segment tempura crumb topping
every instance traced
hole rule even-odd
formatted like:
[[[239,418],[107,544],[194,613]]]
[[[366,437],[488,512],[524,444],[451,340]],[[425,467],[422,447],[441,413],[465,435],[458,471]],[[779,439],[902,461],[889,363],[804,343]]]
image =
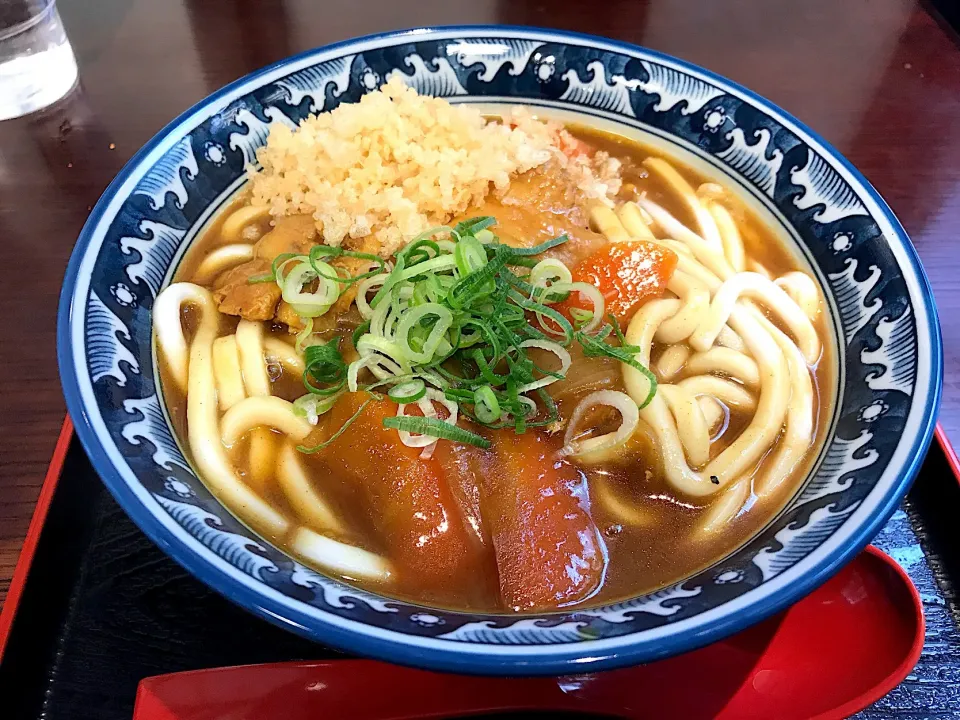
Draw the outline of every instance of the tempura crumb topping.
[[[486,119],[477,108],[419,94],[395,76],[379,90],[366,95],[357,103],[344,103],[333,111],[306,118],[295,131],[277,122],[272,126],[265,146],[256,153],[262,169],[250,171],[251,203],[269,206],[272,215],[311,214],[315,220],[324,242],[337,247],[351,238],[375,237],[381,256],[389,256],[426,229],[467,213],[493,190],[506,188],[513,177],[557,158],[586,196],[608,203],[620,188],[619,162],[604,153],[581,153],[577,141],[558,123],[542,121],[523,108],[512,108],[501,121]]]

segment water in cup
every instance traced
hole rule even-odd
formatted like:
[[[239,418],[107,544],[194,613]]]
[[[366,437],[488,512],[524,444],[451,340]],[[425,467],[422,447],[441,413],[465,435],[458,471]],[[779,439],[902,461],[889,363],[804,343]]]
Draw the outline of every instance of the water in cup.
[[[47,106],[64,96],[77,81],[77,66],[73,52],[61,22],[54,0],[0,0],[0,120],[21,116]]]

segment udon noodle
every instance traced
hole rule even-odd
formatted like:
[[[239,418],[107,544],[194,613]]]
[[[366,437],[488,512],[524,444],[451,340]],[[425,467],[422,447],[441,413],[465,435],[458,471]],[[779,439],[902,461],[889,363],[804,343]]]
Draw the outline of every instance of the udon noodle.
[[[685,366],[690,376],[674,384],[659,383],[657,393],[639,416],[655,432],[663,458],[663,472],[676,490],[690,496],[724,495],[724,499],[701,525],[702,532],[710,532],[740,511],[748,500],[761,498],[788,477],[814,440],[814,395],[808,367],[820,360],[821,344],[809,311],[820,312],[816,287],[807,275],[794,271],[775,281],[756,273],[733,270],[744,261],[743,243],[732,221],[715,222],[718,215],[729,218],[729,213],[708,210],[688,183],[666,162],[657,158],[646,162],[690,208],[700,225],[701,235],[686,227],[656,203],[641,197],[639,203],[624,202],[616,215],[606,208],[596,208],[590,220],[611,242],[626,242],[641,236],[642,210],[662,234],[673,234],[671,247],[686,256],[667,287],[676,297],[647,303],[632,319],[625,335],[628,342],[641,348],[637,356],[642,365],[649,366],[654,338],[666,345],[661,360],[666,357],[670,378]],[[753,417],[739,437],[710,461],[710,432],[722,418],[709,408],[706,415],[699,398],[709,398],[708,408],[718,402],[752,411]],[[640,406],[650,391],[650,380],[633,367],[623,366],[624,382],[631,397]],[[776,459],[760,473],[754,476],[754,465],[776,445]],[[743,344],[742,352],[717,343],[722,332]],[[755,300],[790,332],[784,333],[758,310]],[[679,241],[690,253],[678,249]]]

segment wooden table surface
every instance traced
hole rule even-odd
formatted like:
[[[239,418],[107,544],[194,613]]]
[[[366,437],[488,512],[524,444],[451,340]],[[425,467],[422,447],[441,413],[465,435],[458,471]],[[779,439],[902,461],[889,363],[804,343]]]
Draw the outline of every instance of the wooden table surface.
[[[306,49],[366,33],[430,24],[502,23],[564,28],[627,40],[694,62],[756,90],[814,128],[858,166],[892,206],[913,239],[936,291],[946,350],[946,381],[941,420],[953,440],[960,442],[960,255],[955,249],[960,229],[960,42],[947,26],[936,21],[925,5],[906,0],[611,0],[326,0],[61,0],[59,6],[80,67],[81,86],[57,107],[30,117],[0,123],[0,508],[0,599],[2,603],[64,413],[55,355],[55,321],[61,278],[75,239],[93,203],[124,162],[166,122],[217,88],[255,69]]]

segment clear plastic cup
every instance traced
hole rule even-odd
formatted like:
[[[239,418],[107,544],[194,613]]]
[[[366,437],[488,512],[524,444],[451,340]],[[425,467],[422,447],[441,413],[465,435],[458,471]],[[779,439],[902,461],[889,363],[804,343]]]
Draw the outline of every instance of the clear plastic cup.
[[[0,120],[21,116],[48,106],[65,95],[77,82],[77,66],[73,52],[61,22],[54,0],[0,0]]]

